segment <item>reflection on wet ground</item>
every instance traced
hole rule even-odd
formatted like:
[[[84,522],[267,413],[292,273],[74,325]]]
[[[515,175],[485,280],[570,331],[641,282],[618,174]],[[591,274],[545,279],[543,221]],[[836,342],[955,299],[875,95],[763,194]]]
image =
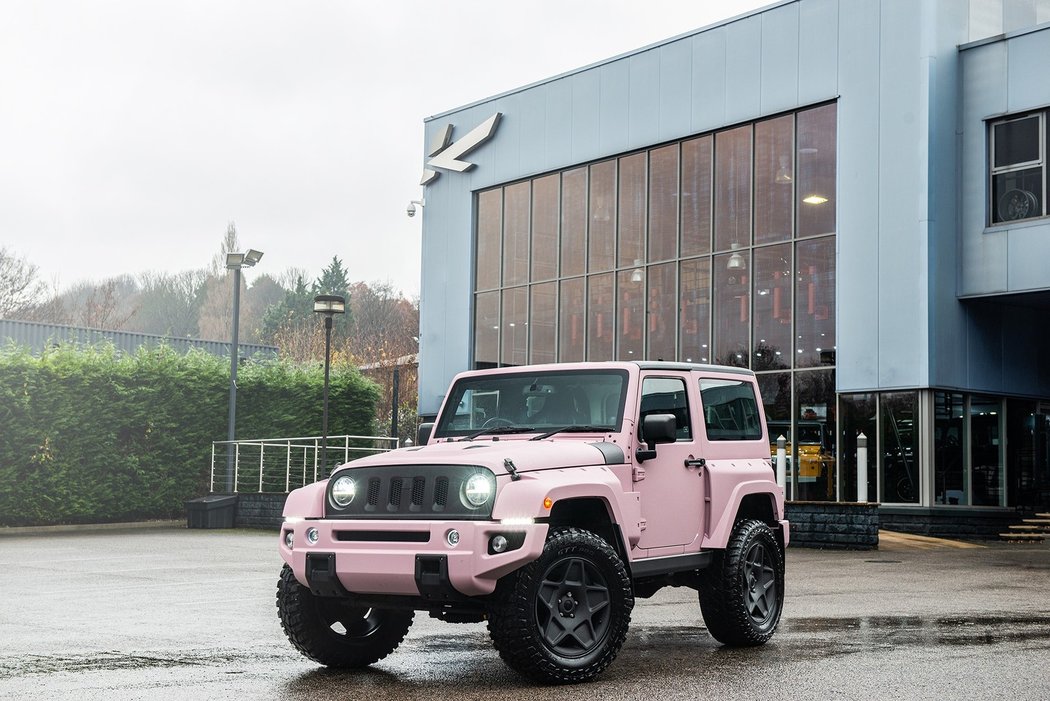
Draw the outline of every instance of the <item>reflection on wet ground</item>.
[[[794,658],[845,655],[881,648],[926,647],[931,645],[968,646],[1040,641],[1039,648],[1050,649],[1050,611],[1031,615],[940,616],[882,616],[784,619],[771,647]],[[299,659],[277,640],[276,644],[237,650],[207,648],[143,654],[110,651],[87,654],[25,655],[0,658],[0,679],[59,673],[144,670],[183,667],[228,668],[230,675],[247,663],[254,667],[281,666]],[[423,667],[432,671],[453,661],[460,666],[465,655],[479,661],[498,662],[483,626],[472,625],[428,635],[411,636],[391,660],[406,654],[426,663],[414,665],[416,677]],[[621,657],[658,658],[665,663],[679,657],[694,657],[702,651],[712,653],[722,650],[702,626],[633,626]],[[339,672],[317,669],[307,675],[338,676]],[[368,674],[385,675],[377,669]]]

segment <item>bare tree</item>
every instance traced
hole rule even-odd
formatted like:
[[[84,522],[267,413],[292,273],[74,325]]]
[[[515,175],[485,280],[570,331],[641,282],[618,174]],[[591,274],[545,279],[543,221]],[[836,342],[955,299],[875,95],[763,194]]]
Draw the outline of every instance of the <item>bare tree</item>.
[[[218,275],[226,268],[226,257],[229,252],[240,252],[240,246],[236,229],[235,222],[231,221],[228,224],[226,233],[220,247],[220,251],[212,258],[211,271],[213,275]]]
[[[37,278],[38,268],[24,258],[11,252],[5,247],[0,247],[0,317],[5,318],[21,317],[43,301],[47,286]]]

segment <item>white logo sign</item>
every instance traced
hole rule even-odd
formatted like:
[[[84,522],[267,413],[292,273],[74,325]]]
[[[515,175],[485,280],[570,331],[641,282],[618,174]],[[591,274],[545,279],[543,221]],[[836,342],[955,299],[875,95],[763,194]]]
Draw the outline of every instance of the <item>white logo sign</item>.
[[[430,158],[427,163],[430,168],[425,169],[420,184],[426,185],[434,181],[440,174],[432,168],[458,172],[464,172],[473,168],[475,164],[461,159],[480,146],[493,136],[502,114],[497,112],[457,141],[453,143],[451,139],[453,124],[448,124],[437,133],[430,149],[427,154]]]

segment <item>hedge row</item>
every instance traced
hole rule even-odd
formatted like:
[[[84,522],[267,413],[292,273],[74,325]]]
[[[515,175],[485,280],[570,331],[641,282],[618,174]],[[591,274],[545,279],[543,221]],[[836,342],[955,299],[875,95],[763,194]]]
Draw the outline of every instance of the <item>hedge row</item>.
[[[226,439],[230,366],[227,359],[193,351],[183,356],[168,348],[141,349],[136,354],[122,355],[110,348],[81,349],[62,345],[36,357],[16,347],[0,350],[0,525],[108,522],[142,519],[182,517],[185,513],[184,501],[207,492],[212,441]],[[238,370],[237,434],[239,438],[319,435],[321,426],[323,369],[282,362],[247,363]],[[330,434],[371,435],[379,389],[348,366],[333,367],[330,382]]]

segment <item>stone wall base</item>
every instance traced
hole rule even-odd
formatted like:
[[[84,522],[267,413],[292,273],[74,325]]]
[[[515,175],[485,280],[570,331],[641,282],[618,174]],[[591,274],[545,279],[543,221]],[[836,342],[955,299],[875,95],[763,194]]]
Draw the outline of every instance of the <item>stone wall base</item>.
[[[786,516],[790,523],[790,546],[801,547],[864,550],[877,549],[879,541],[880,515],[878,503],[853,503],[790,501],[785,504]]]

